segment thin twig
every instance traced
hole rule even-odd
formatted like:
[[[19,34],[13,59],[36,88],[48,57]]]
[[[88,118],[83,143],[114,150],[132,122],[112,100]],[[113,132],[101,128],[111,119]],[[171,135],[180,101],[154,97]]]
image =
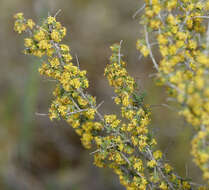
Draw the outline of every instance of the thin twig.
[[[149,37],[147,29],[147,28],[146,24],[144,27],[145,33],[145,37],[147,46],[149,50],[149,54],[151,58],[153,63],[156,70],[159,71],[158,65],[153,55],[149,41]]]
[[[123,40],[121,40],[120,43],[120,45],[118,53],[118,61],[120,65],[121,57],[121,47]]]
[[[80,65],[79,60],[77,54],[75,54],[76,60],[76,62],[79,69],[80,67]]]
[[[99,109],[104,103],[104,101],[100,102],[97,106],[96,109]]]
[[[67,116],[79,113],[88,111],[90,109],[85,109],[81,110],[68,113],[67,112]]]
[[[70,97],[71,100],[74,104],[76,108],[80,111],[81,110],[77,103],[76,103],[72,97]]]
[[[164,179],[172,190],[175,190],[173,186],[169,181],[162,171],[159,163],[158,163],[159,162],[155,160],[153,156],[151,151],[148,147],[147,150],[152,160],[154,160],[157,162],[157,165],[156,167],[159,172]]]
[[[44,113],[40,113],[36,112],[35,115],[40,116],[48,116],[48,114]]]
[[[138,14],[139,14],[146,6],[145,2],[142,7],[137,10],[133,15],[132,18],[135,19]]]
[[[60,9],[55,13],[54,17],[56,18],[61,11],[61,9]]]

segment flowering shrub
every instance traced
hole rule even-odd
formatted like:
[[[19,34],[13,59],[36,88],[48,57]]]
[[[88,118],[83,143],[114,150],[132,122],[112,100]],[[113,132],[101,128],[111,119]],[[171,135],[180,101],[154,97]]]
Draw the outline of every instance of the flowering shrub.
[[[154,66],[158,73],[158,78],[161,84],[166,84],[169,88],[169,94],[179,102],[183,106],[179,113],[184,116],[189,123],[196,129],[196,134],[192,142],[192,153],[195,162],[203,172],[203,178],[209,181],[209,73],[209,26],[205,19],[208,19],[209,1],[203,1],[193,0],[195,1],[183,0],[179,1],[175,0],[171,0],[167,1],[163,0],[155,0],[149,1],[147,0],[144,6],[146,12],[143,14],[141,24],[143,24],[145,29],[145,38],[137,41],[137,49],[145,56],[151,55],[150,56],[153,62]],[[158,65],[151,50],[151,43],[156,43],[149,40],[149,32],[157,39],[156,42],[162,57]]]
[[[40,57],[44,59],[39,70],[40,74],[56,81],[56,87],[53,93],[54,97],[49,110],[49,118],[52,120],[62,118],[73,127],[75,131],[80,137],[82,143],[85,148],[95,150],[90,154],[94,156],[94,164],[99,167],[109,167],[118,175],[121,183],[129,190],[138,190],[155,189],[168,190],[166,189],[177,190],[196,189],[203,190],[208,188],[194,183],[177,175],[174,170],[165,160],[161,151],[156,148],[157,143],[150,125],[150,108],[143,101],[143,94],[139,93],[140,90],[135,81],[128,73],[126,69],[126,62],[122,59],[121,52],[121,43],[111,45],[112,54],[109,63],[106,67],[104,73],[115,92],[114,103],[121,107],[121,117],[115,114],[103,115],[99,113],[98,109],[101,105],[96,103],[96,98],[89,94],[87,90],[89,83],[86,75],[86,71],[80,70],[79,65],[73,64],[69,46],[61,42],[66,34],[66,29],[56,20],[56,16],[50,16],[41,22],[40,26],[36,24],[30,19],[26,20],[21,12],[15,15],[15,21],[14,30],[20,34],[24,32],[29,36],[24,40],[25,49],[23,53]],[[144,17],[144,23],[146,27],[146,40],[147,44],[142,40],[137,42],[138,48],[146,57],[149,53],[154,60],[149,42],[147,29],[159,29],[161,24],[160,20],[148,18],[146,13]],[[159,1],[152,1],[153,4],[147,4],[146,11],[149,7],[152,17],[159,13],[161,7]],[[166,74],[172,74],[172,70],[166,73],[163,72],[163,68],[154,61],[162,81],[167,82]],[[163,41],[163,48],[169,50],[167,38],[162,33],[158,40]],[[198,136],[197,143],[198,147],[195,150],[199,151],[199,147],[204,148],[199,142],[206,138],[205,133]],[[175,90],[179,88],[171,82],[168,83],[175,87],[172,92],[175,97],[179,95]],[[185,79],[191,79],[193,72],[188,71],[190,78],[186,77],[181,84],[186,85]],[[205,156],[206,164],[208,155],[206,151]],[[204,91],[203,85],[199,90]],[[184,67],[178,71],[181,73]],[[194,91],[197,88],[194,83]],[[199,56],[204,55],[199,52]],[[183,56],[175,57],[179,59]],[[201,117],[198,122],[202,122]],[[202,130],[200,126],[197,130]],[[173,56],[167,56],[171,59]],[[156,6],[152,11],[152,7]],[[153,20],[154,24],[150,24]],[[155,13],[157,9],[158,13]],[[204,120],[204,126],[206,121]]]

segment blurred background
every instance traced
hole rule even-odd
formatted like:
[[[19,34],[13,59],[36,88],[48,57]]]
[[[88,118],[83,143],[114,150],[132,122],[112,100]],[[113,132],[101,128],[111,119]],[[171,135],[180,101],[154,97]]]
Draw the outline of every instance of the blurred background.
[[[140,55],[135,49],[136,40],[143,32],[139,24],[140,14],[133,20],[132,16],[142,5],[144,1],[136,0],[129,1],[125,0],[46,0],[0,0],[0,55],[1,59],[0,80],[0,189],[7,190],[58,190],[120,190],[124,189],[119,183],[117,177],[109,170],[96,168],[92,163],[92,156],[81,145],[78,137],[71,128],[63,121],[52,122],[45,116],[40,116],[35,113],[47,113],[52,95],[53,82],[42,79],[36,70],[40,64],[39,59],[23,55],[23,37],[17,35],[13,30],[13,15],[17,12],[24,12],[25,16],[37,22],[48,15],[48,11],[53,15],[60,9],[62,10],[57,19],[67,27],[68,32],[65,42],[71,46],[73,56],[78,55],[82,69],[87,69],[90,82],[89,92],[97,97],[98,102],[105,100],[100,110],[103,113],[118,113],[118,108],[114,106],[112,101],[113,89],[109,87],[106,79],[103,74],[104,68],[108,61],[110,54],[109,46],[113,43],[123,40],[123,51],[124,57],[128,63],[128,69],[131,75],[135,77],[142,91],[146,92],[146,102],[152,106],[152,125],[160,146],[168,160],[180,175],[191,178],[198,183],[202,183],[199,169],[193,164],[190,154],[190,143],[193,133],[192,128],[175,112],[176,105],[167,101],[167,96],[165,87],[156,87],[153,77],[149,77],[155,72],[149,59],[139,59]],[[173,108],[167,108],[161,104],[167,104]],[[156,50],[155,55],[159,60],[160,58]]]

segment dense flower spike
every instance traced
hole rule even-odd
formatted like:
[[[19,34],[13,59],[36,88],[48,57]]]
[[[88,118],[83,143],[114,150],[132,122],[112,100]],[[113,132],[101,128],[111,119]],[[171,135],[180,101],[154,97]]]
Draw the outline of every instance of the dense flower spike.
[[[192,189],[191,185],[188,181],[184,180],[176,175],[173,170],[171,166],[163,161],[162,156],[162,152],[156,149],[156,140],[152,136],[152,131],[149,124],[150,122],[150,112],[149,108],[144,105],[143,100],[143,95],[138,95],[138,91],[137,85],[133,78],[129,75],[126,69],[126,63],[122,60],[120,50],[122,45],[118,44],[114,44],[111,48],[112,52],[112,56],[110,58],[110,64],[106,67],[105,71],[105,75],[108,79],[110,85],[114,87],[117,96],[114,97],[115,103],[121,105],[121,115],[126,121],[120,128],[120,134],[128,138],[129,139],[127,144],[133,148],[132,152],[128,153],[121,149],[120,150],[125,157],[125,160],[128,160],[136,171],[135,176],[132,172],[132,176],[128,175],[123,175],[119,177],[123,185],[130,189]]]
[[[195,0],[191,1],[185,0],[151,0],[153,1],[145,0],[145,12],[142,18],[141,24],[143,24],[145,28],[145,38],[137,41],[137,48],[145,57],[149,54],[158,73],[158,77],[162,84],[169,86],[169,92],[182,106],[180,114],[184,116],[188,122],[194,126],[197,132],[197,134],[192,142],[192,152],[195,162],[202,169],[204,179],[209,180],[209,99],[209,26],[205,19],[208,19],[209,1],[203,0],[204,1]],[[151,44],[158,44],[162,58],[158,65],[152,53]],[[149,38],[149,32],[157,40],[151,42]]]
[[[49,117],[51,120],[55,119],[59,119],[61,117],[67,121],[75,130],[77,134],[81,137],[82,144],[87,148],[91,148],[94,134],[95,136],[104,126],[98,122],[94,122],[95,115],[96,111],[96,105],[95,98],[89,94],[82,92],[89,87],[88,80],[86,76],[86,71],[81,71],[78,66],[74,66],[72,62],[72,57],[70,53],[70,49],[67,45],[59,43],[63,38],[66,34],[66,29],[62,26],[60,22],[57,22],[55,17],[50,16],[45,20],[43,22],[41,26],[35,25],[35,27],[33,23],[34,28],[27,27],[23,30],[18,29],[23,25],[27,25],[30,19],[28,20],[24,19],[22,12],[15,15],[16,20],[14,29],[19,33],[27,30],[29,34],[29,38],[25,38],[25,54],[29,54],[40,57],[44,57],[45,59],[39,69],[40,74],[46,77],[50,77],[56,81],[57,85],[53,93],[54,99],[49,110]]]
[[[138,94],[137,86],[134,80],[128,73],[125,66],[126,64],[121,58],[120,52],[121,44],[116,44],[111,47],[113,53],[105,70],[105,76],[108,78],[110,85],[114,87],[116,95],[115,99],[115,103],[121,105],[121,117],[124,119],[119,119],[117,115],[113,114],[103,116],[99,113],[95,98],[86,92],[89,84],[85,71],[80,70],[80,68],[72,63],[72,58],[69,47],[61,42],[66,33],[66,29],[57,21],[55,17],[50,16],[39,26],[30,20],[24,18],[22,13],[18,13],[15,17],[15,31],[21,33],[26,31],[29,35],[25,40],[25,53],[44,58],[44,60],[39,70],[40,74],[56,81],[56,87],[53,93],[54,97],[49,112],[50,120],[63,118],[74,128],[77,134],[81,137],[81,141],[84,147],[88,149],[93,146],[97,149],[91,153],[94,157],[94,163],[99,167],[107,167],[112,168],[119,177],[122,184],[129,190],[162,189],[160,190],[175,189],[204,189],[204,187],[197,187],[192,183],[177,176],[170,165],[164,162],[162,152],[156,149],[156,141],[152,136],[152,132],[149,126],[150,118],[150,109],[143,104],[143,96]]]

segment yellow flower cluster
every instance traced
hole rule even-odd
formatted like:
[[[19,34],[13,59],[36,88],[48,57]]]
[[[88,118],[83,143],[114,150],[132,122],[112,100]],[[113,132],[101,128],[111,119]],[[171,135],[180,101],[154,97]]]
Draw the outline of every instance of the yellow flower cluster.
[[[81,137],[81,141],[84,147],[88,149],[94,146],[97,150],[91,153],[94,154],[94,163],[99,167],[107,167],[112,168],[119,177],[122,184],[129,190],[135,190],[158,189],[164,190],[171,189],[193,189],[193,185],[188,181],[181,178],[175,174],[171,166],[163,161],[161,151],[156,149],[156,140],[152,137],[152,133],[149,128],[150,117],[150,111],[143,103],[143,96],[138,94],[137,86],[133,78],[128,74],[125,66],[125,62],[121,60],[120,51],[121,46],[117,43],[111,47],[113,53],[110,59],[110,64],[106,67],[105,72],[111,86],[113,86],[117,95],[114,102],[121,105],[121,115],[124,121],[118,119],[115,114],[107,115],[103,116],[98,112],[95,98],[86,92],[89,84],[86,75],[86,71],[80,70],[79,66],[75,66],[72,62],[72,57],[68,46],[60,43],[65,35],[67,30],[54,18],[50,16],[44,20],[41,26],[36,25],[33,22],[33,27],[28,26],[29,21],[24,18],[22,13],[18,13],[15,17],[15,30],[19,33],[25,31],[30,35],[25,40],[25,53],[40,57],[43,57],[44,61],[39,69],[40,74],[56,81],[56,87],[53,92],[54,97],[49,112],[50,120],[63,118],[74,128],[77,134]],[[22,24],[28,27],[22,29]]]
[[[145,27],[145,39],[137,40],[137,48],[145,57],[149,54],[158,72],[158,76],[162,84],[166,84],[169,88],[169,92],[182,106],[180,114],[184,116],[188,122],[194,126],[198,134],[192,142],[192,153],[198,166],[200,167],[206,180],[209,180],[209,127],[209,52],[209,42],[208,38],[209,26],[208,28],[208,32],[206,32],[207,24],[203,19],[207,17],[207,13],[209,9],[209,1],[202,1],[196,0],[192,1],[184,0],[146,0],[145,12],[142,18],[142,23]],[[161,60],[158,65],[152,53],[151,44],[157,44],[162,57]],[[150,32],[156,41],[154,42],[149,42],[149,34]]]
[[[50,16],[45,20],[44,20],[41,26],[35,25],[34,28],[27,29],[28,34],[29,32],[29,38],[25,38],[25,53],[44,58],[44,60],[39,70],[40,74],[51,79],[56,80],[57,85],[53,93],[54,99],[49,110],[49,116],[51,120],[55,119],[59,119],[61,117],[67,121],[75,130],[77,134],[81,137],[82,144],[87,148],[91,148],[93,140],[94,134],[96,135],[103,128],[102,124],[98,122],[94,122],[95,115],[96,111],[96,105],[95,98],[90,95],[83,92],[88,86],[88,80],[86,76],[86,71],[81,71],[78,66],[74,66],[72,62],[72,57],[70,53],[70,49],[67,45],[59,43],[63,38],[66,34],[66,29],[62,26],[60,22],[57,22],[55,17]],[[29,23],[30,19],[28,20],[24,19],[22,12],[15,15],[15,25],[14,29],[19,33],[19,28]],[[26,30],[21,30],[21,31],[26,31]]]
[[[16,13],[18,14],[14,15],[14,17],[16,20],[14,26],[14,30],[20,34],[25,31],[29,29],[33,29],[33,28],[35,24],[32,19],[29,19],[26,21],[23,16],[23,13]]]
[[[164,190],[169,189],[191,189],[191,186],[189,182],[179,178],[174,172],[171,166],[163,161],[162,157],[162,153],[160,150],[156,150],[156,141],[152,136],[152,132],[149,126],[150,120],[150,113],[149,108],[144,105],[142,95],[138,95],[138,90],[137,85],[133,78],[128,73],[126,69],[126,63],[122,60],[120,50],[122,45],[118,44],[114,44],[111,48],[112,52],[112,56],[110,58],[110,62],[105,69],[105,75],[108,79],[110,86],[114,87],[114,90],[117,96],[115,98],[115,103],[121,105],[121,115],[124,122],[120,125],[118,129],[120,132],[120,137],[117,142],[118,149],[123,159],[127,162],[111,163],[111,166],[118,175],[121,182],[128,190],[142,190],[151,188]],[[107,117],[106,122],[112,124],[116,121],[116,116],[112,115]],[[98,165],[102,165],[101,160],[106,160],[102,152],[97,154],[97,158],[101,157]],[[132,172],[132,175],[126,171],[121,169],[121,164],[125,168]],[[126,151],[126,147],[130,147],[132,151],[128,152]],[[120,146],[126,142],[126,146]],[[111,128],[115,130],[115,127]],[[117,152],[113,153],[117,155]],[[187,183],[187,186],[183,185]]]

